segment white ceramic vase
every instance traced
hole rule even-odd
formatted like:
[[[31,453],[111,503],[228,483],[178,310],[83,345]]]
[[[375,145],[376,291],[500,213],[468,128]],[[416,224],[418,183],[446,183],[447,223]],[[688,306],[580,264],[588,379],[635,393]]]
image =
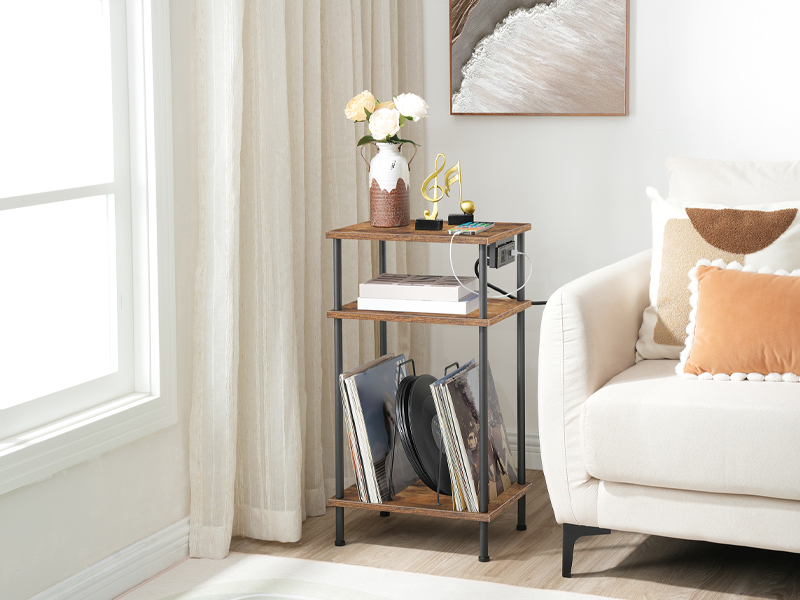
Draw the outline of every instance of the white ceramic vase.
[[[370,224],[375,227],[401,227],[410,224],[410,212],[409,189],[410,180],[409,161],[400,153],[401,144],[385,143],[376,143],[378,152],[369,163],[370,195]]]

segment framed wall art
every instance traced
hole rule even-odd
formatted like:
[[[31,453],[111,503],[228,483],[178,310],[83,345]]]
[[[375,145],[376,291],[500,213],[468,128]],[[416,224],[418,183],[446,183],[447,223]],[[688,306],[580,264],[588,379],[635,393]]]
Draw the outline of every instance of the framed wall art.
[[[550,115],[627,115],[628,33],[628,0],[450,0],[451,102],[451,114]]]

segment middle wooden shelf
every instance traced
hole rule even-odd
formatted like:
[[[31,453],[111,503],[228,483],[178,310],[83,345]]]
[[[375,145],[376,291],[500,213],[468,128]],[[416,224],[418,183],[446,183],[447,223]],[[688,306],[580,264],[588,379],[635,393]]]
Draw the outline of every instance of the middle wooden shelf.
[[[342,306],[342,310],[331,310],[327,312],[327,318],[420,323],[489,327],[529,308],[532,304],[530,300],[521,301],[506,299],[496,299],[492,298],[487,300],[487,318],[483,319],[479,318],[479,310],[475,310],[467,315],[454,315],[385,311],[359,310],[355,301]]]

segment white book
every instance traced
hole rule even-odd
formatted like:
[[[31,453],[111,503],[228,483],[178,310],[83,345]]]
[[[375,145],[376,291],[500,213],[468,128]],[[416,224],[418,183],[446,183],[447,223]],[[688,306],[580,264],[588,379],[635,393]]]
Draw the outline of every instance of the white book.
[[[357,306],[359,310],[370,310],[400,312],[463,315],[471,313],[479,308],[479,294],[474,293],[459,301],[450,302],[444,301],[412,300],[371,298],[358,297]]]
[[[466,288],[462,286],[454,276],[406,275],[385,273],[359,285],[359,297],[368,298],[454,302],[460,300],[473,293],[477,292],[477,278],[469,276],[459,278]]]

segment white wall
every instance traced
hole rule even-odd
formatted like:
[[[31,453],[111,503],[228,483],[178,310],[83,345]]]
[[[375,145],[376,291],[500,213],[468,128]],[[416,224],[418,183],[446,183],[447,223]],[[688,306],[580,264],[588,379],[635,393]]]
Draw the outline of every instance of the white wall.
[[[188,451],[188,422],[191,385],[193,305],[193,288],[197,241],[197,198],[194,147],[195,115],[194,104],[194,37],[193,2],[183,1],[172,5],[172,51],[175,169],[175,225],[177,296],[177,333],[179,416],[177,424],[103,456],[58,473],[46,481],[24,487],[0,496],[0,599],[5,600],[23,600],[96,563],[106,557],[188,516],[189,512]]]
[[[448,0],[424,0],[425,97],[430,107],[425,140],[429,173],[436,153],[446,153],[449,163],[461,159],[466,198],[476,202],[478,220],[532,222],[526,248],[535,266],[527,298],[545,299],[567,281],[650,246],[649,205],[643,190],[649,184],[668,192],[664,157],[678,155],[745,160],[800,160],[800,35],[800,3],[788,0],[760,4],[744,0],[630,0],[629,100],[630,112],[628,117],[508,117],[450,116],[449,110]],[[515,326],[513,318],[489,330],[490,358],[510,431],[515,429]],[[431,363],[436,372],[454,360],[464,360],[477,355],[477,333],[470,329],[437,327],[432,333]],[[536,431],[536,385],[539,308],[532,308],[527,315],[528,433]],[[430,273],[446,273],[450,270],[445,247],[429,245]],[[456,248],[458,272],[470,273],[478,251]],[[513,290],[514,267],[490,272],[490,280]],[[440,212],[457,212],[456,202],[441,201]]]

